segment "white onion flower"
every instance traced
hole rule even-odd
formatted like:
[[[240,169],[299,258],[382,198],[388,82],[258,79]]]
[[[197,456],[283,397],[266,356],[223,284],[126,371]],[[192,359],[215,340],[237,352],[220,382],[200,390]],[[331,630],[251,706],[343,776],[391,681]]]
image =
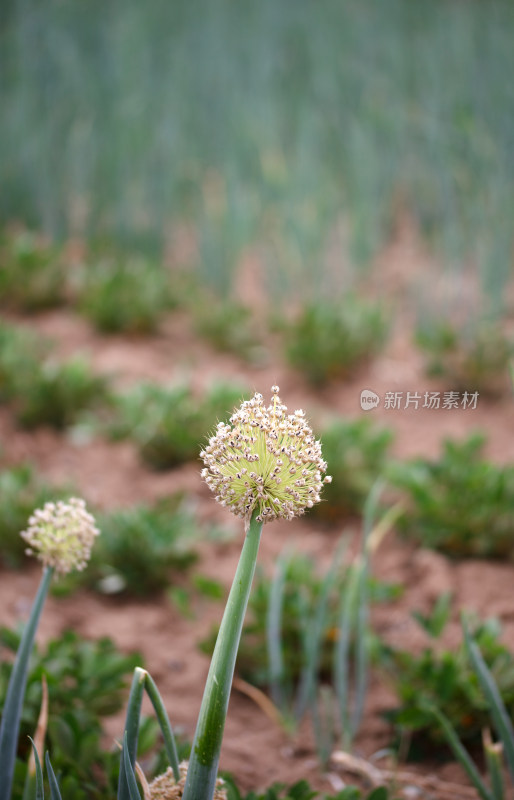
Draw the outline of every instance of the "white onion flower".
[[[94,540],[99,533],[92,515],[87,512],[84,499],[71,498],[68,502],[59,501],[46,503],[43,508],[36,510],[29,520],[28,529],[20,534],[29,546],[26,551],[28,555],[35,555],[46,566],[54,568],[58,573],[64,574],[74,570],[83,570],[89,560]]]
[[[216,500],[247,521],[254,511],[258,511],[257,521],[267,522],[279,518],[289,519],[302,514],[320,500],[322,485],[331,481],[331,476],[322,477],[328,467],[322,457],[320,441],[316,440],[302,410],[287,415],[287,408],[280,400],[278,386],[272,386],[273,400],[267,408],[260,393],[256,393],[251,400],[243,402],[240,408],[231,416],[229,424],[219,423],[207,446],[200,454],[205,464],[201,474],[216,495]]]

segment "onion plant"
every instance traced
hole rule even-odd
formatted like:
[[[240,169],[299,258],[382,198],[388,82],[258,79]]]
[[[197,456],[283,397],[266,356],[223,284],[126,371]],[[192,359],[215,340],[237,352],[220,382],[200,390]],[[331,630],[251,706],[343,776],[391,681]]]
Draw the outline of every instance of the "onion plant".
[[[181,796],[187,800],[209,800],[227,798],[226,792],[218,778],[218,764],[236,657],[255,568],[263,524],[279,518],[292,519],[319,501],[323,484],[330,481],[318,442],[300,409],[289,415],[278,394],[278,387],[272,387],[273,399],[267,408],[258,392],[233,413],[228,424],[220,422],[201,455],[205,465],[202,475],[220,503],[244,520],[245,536],[240,558],[221,624],[204,691],[189,764],[179,765],[172,729],[155,683],[145,669],[135,668],[121,746],[118,800],[140,800],[137,775],[147,797],[166,798]],[[45,598],[54,572],[63,573],[86,566],[97,530],[82,501],[73,499],[67,503],[48,504],[30,519],[28,530],[23,534],[30,551],[38,555],[45,567],[41,584],[12,671],[0,728],[0,800],[10,800],[20,719],[27,677],[28,661]],[[148,785],[136,762],[141,707],[144,691],[151,700],[163,735],[170,768]],[[48,755],[45,760],[52,800],[60,800],[60,791]],[[44,798],[42,767],[36,752],[36,798]]]
[[[22,536],[28,544],[28,551],[37,555],[44,565],[42,579],[25,628],[11,675],[3,710],[0,731],[0,800],[10,800],[19,728],[28,672],[29,660],[35,635],[42,610],[54,572],[67,573],[75,569],[81,570],[85,567],[90,555],[93,542],[99,532],[91,515],[86,511],[84,501],[74,498],[67,502],[47,503],[42,510],[38,510],[29,520],[29,526]]]

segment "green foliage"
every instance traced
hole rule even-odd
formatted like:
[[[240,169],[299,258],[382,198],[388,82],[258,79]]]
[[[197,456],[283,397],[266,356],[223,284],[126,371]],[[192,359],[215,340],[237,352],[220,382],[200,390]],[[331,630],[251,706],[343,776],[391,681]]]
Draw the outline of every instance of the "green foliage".
[[[0,323],[0,403],[14,402],[19,395],[22,387],[29,385],[31,380],[38,371],[40,362],[48,356],[50,346],[48,341],[38,336],[32,331],[20,326]]]
[[[139,257],[118,258],[114,259],[103,259],[87,268],[85,284],[80,297],[80,307],[100,331],[110,333],[119,332],[141,334],[155,331],[163,314],[171,305],[170,276],[164,267]]]
[[[36,0],[10,0],[3,17],[0,72],[4,77],[0,126],[1,182],[0,216],[27,220],[56,234],[107,235],[155,246],[172,239],[170,220],[193,222],[207,276],[224,285],[242,248],[252,244],[252,226],[264,231],[277,267],[283,248],[293,252],[286,290],[310,280],[328,250],[338,269],[346,239],[354,259],[369,260],[391,235],[391,220],[398,206],[406,209],[434,245],[444,250],[452,263],[465,263],[470,254],[477,260],[484,284],[498,297],[511,271],[514,164],[511,135],[514,101],[507,76],[514,73],[512,4],[504,0],[464,3],[398,0],[296,2],[292,7],[269,0],[241,6],[215,0],[195,5],[186,0],[143,7],[134,0],[118,4],[107,19],[101,2],[93,0],[89,14],[54,1],[43,9]],[[200,189],[211,174],[221,175],[225,190],[207,192]],[[344,214],[344,245],[332,237]],[[280,245],[274,246],[273,230],[279,230]],[[323,269],[320,280],[328,281],[330,271]]]
[[[13,408],[17,421],[24,427],[31,429],[41,425],[62,429],[74,423],[82,412],[108,402],[107,379],[93,374],[87,362],[78,356],[61,363],[53,359],[50,354],[50,343],[33,332],[14,326],[0,325],[0,402],[6,402]]]
[[[258,336],[255,330],[255,325],[250,308],[229,300],[220,301],[214,298],[210,298],[198,303],[193,307],[194,323],[196,331],[219,351],[233,353],[249,361],[257,360],[261,351]]]
[[[248,393],[240,387],[227,384],[215,384],[199,399],[187,385],[168,388],[153,384],[141,384],[132,391],[118,397],[110,430],[114,438],[130,437],[137,445],[144,461],[157,470],[168,469],[198,457],[206,432],[213,427],[213,420],[226,420],[233,410]]]
[[[183,495],[177,494],[150,506],[137,506],[124,510],[115,511],[99,517],[98,524],[102,534],[95,545],[88,569],[80,579],[105,591],[123,591],[135,595],[147,595],[159,591],[168,586],[172,572],[182,572],[196,560],[195,546],[199,536],[199,527],[194,515],[185,507]]]
[[[510,361],[514,354],[514,343],[497,323],[476,322],[465,328],[447,322],[428,326],[418,331],[417,341],[427,358],[427,373],[432,376],[441,377],[452,390],[473,392],[478,391],[481,395],[494,396],[504,393],[509,388],[508,370]]]
[[[104,404],[108,396],[106,379],[93,373],[86,361],[79,357],[60,363],[53,360],[48,360],[41,364],[38,370],[26,380],[16,380],[16,394],[14,406],[17,419],[22,426],[29,429],[45,425],[61,430],[77,421],[81,413]]]
[[[313,385],[321,385],[332,379],[344,379],[353,373],[367,362],[381,349],[387,336],[388,324],[384,312],[380,307],[348,295],[338,301],[312,303],[305,307],[296,320],[286,327],[286,355],[290,363],[301,371]]]
[[[323,430],[320,437],[322,444],[324,458],[327,463],[327,473],[332,476],[332,483],[323,486],[322,502],[313,507],[311,513],[324,520],[336,522],[350,515],[361,513],[364,502],[373,484],[384,468],[387,451],[394,435],[389,430],[376,428],[369,418],[362,417],[355,420],[337,420]]]
[[[63,796],[75,800],[104,800],[115,793],[115,781],[118,769],[119,755],[117,748],[104,749],[102,720],[122,708],[128,675],[141,660],[137,654],[127,656],[119,653],[110,639],[106,638],[95,641],[85,641],[72,631],[67,631],[61,637],[51,640],[43,651],[36,648],[31,659],[20,730],[16,776],[12,798],[18,800],[22,797],[24,775],[30,744],[27,737],[34,734],[40,710],[42,694],[41,683],[44,675],[48,684],[49,714],[46,740],[55,772],[61,775],[60,783]],[[3,627],[0,631],[0,642],[7,652],[16,653],[21,636],[12,630]],[[156,734],[154,726],[147,722],[142,726],[141,753],[155,745]],[[3,706],[11,664],[4,660],[0,664],[0,706]]]
[[[0,306],[17,311],[34,312],[62,304],[65,300],[66,286],[66,267],[63,262],[62,254],[53,246],[30,231],[13,233],[6,232],[0,236]]]
[[[267,788],[264,793],[257,793],[252,791],[245,795],[241,794],[231,776],[225,774],[224,778],[227,784],[228,800],[389,800],[393,800],[393,796],[386,787],[378,787],[368,793],[355,786],[348,786],[336,794],[322,794],[312,788],[307,781],[302,780],[288,787],[284,784],[276,783]]]
[[[419,459],[392,467],[389,476],[392,482],[406,493],[408,500],[407,509],[398,524],[402,531],[425,546],[432,547],[454,556],[510,558],[514,555],[514,510],[512,499],[514,492],[514,466],[496,466],[480,457],[485,438],[476,434],[461,443],[446,440],[441,458],[436,461]]]
[[[69,497],[70,491],[59,488],[52,488],[39,479],[31,466],[27,462],[8,469],[2,470],[0,474],[0,559],[3,565],[10,567],[17,567],[21,565],[24,559],[26,543],[20,536],[20,532],[26,528],[28,520],[35,508],[42,508],[47,501]]]
[[[470,745],[479,743],[482,730],[489,724],[489,705],[468,657],[466,645],[463,641],[457,648],[446,650],[439,647],[427,648],[418,656],[409,651],[384,646],[380,655],[380,663],[387,671],[399,698],[399,706],[386,715],[399,731],[408,731],[412,734],[410,755],[414,758],[421,758],[426,751],[433,753],[436,748],[444,749],[444,739],[439,726],[427,706],[436,707],[447,718],[461,740]],[[510,716],[514,715],[514,656],[500,641],[500,628],[496,620],[486,620],[475,627],[474,638],[491,673]]]

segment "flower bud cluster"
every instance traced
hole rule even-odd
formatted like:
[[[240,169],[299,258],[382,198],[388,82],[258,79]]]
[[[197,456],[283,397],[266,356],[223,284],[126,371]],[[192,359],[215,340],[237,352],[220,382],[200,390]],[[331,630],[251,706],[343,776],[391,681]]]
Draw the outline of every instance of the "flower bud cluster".
[[[99,533],[92,515],[87,512],[84,500],[72,498],[67,502],[60,501],[46,503],[43,509],[37,509],[30,518],[27,530],[21,533],[22,538],[28,543],[27,554],[37,556],[45,566],[51,566],[58,572],[63,574],[75,570],[83,570],[89,560],[94,540]]]
[[[320,442],[316,440],[302,410],[289,414],[278,396],[279,388],[272,386],[273,400],[266,408],[261,394],[257,393],[230,417],[230,424],[219,423],[207,446],[200,455],[206,465],[201,474],[216,495],[216,500],[247,521],[255,510],[259,510],[257,520],[266,522],[279,518],[289,519],[302,514],[320,500],[322,485],[331,481],[331,476],[321,477],[328,467],[322,457]]]
[[[179,766],[180,774],[180,781],[176,783],[170,766],[165,773],[155,778],[149,786],[149,795],[151,800],[180,800],[182,797],[187,775],[188,762],[181,762]],[[213,800],[227,800],[227,791],[223,780],[219,777],[216,782]]]

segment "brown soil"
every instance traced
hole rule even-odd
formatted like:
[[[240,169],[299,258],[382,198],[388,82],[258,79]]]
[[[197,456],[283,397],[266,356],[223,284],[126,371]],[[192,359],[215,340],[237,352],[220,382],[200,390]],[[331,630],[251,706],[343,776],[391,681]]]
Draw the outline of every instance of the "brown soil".
[[[488,435],[487,456],[501,463],[514,462],[514,438],[505,433],[512,430],[514,407],[510,395],[494,402],[479,398],[476,410],[392,410],[382,407],[364,413],[359,406],[360,389],[369,388],[384,396],[386,391],[419,391],[443,388],[424,376],[421,355],[412,347],[409,270],[417,246],[408,235],[382,258],[382,267],[388,266],[397,314],[395,332],[383,355],[357,378],[315,392],[283,362],[271,342],[265,362],[255,368],[232,356],[217,353],[194,335],[186,315],[174,313],[156,336],[146,339],[99,336],[86,321],[65,310],[20,321],[55,339],[57,356],[85,353],[98,370],[114,377],[120,388],[146,378],[167,383],[190,379],[199,390],[214,379],[235,379],[266,394],[272,384],[279,384],[282,397],[290,408],[304,408],[315,427],[336,416],[356,417],[365,413],[395,430],[394,456],[437,456],[443,437],[463,437],[478,427]],[[230,585],[241,545],[241,525],[216,504],[200,478],[197,463],[163,473],[153,473],[142,465],[131,443],[112,444],[98,438],[82,440],[41,429],[30,433],[17,430],[5,408],[0,410],[0,435],[4,463],[12,464],[28,457],[48,480],[58,483],[70,481],[94,507],[107,509],[159,498],[183,488],[192,494],[201,520],[216,520],[234,535],[228,542],[205,541],[200,547],[201,557],[195,569]],[[47,602],[38,635],[40,642],[70,626],[87,637],[111,636],[123,650],[140,650],[165,699],[172,723],[191,739],[209,662],[196,645],[222,615],[222,604],[197,598],[194,620],[184,618],[164,596],[142,601],[108,598],[82,591],[65,599],[51,597]],[[374,613],[374,625],[390,642],[419,648],[425,642],[410,614],[412,608],[427,612],[440,593],[451,589],[455,596],[455,611],[445,642],[459,638],[458,610],[464,608],[501,619],[506,644],[514,648],[514,564],[476,561],[451,562],[439,554],[414,548],[390,533],[375,554],[373,568],[379,578],[400,582],[406,587],[401,599]],[[319,771],[308,724],[292,739],[249,697],[236,689],[231,699],[222,754],[222,768],[234,774],[243,790],[260,789],[277,780],[289,783],[305,777],[327,792],[353,777],[332,769],[328,775]],[[329,530],[308,518],[299,521],[271,523],[264,531],[259,561],[268,569],[287,541],[322,565],[329,560],[344,529],[358,538],[359,525],[342,522]],[[0,573],[0,623],[9,625],[26,616],[40,576],[37,567],[20,572]],[[366,717],[353,752],[366,758],[389,743],[389,731],[379,714],[393,699],[388,689],[373,675],[367,700]],[[438,780],[467,782],[455,764],[437,769]],[[108,731],[119,737],[121,719],[115,719]],[[424,796],[447,797],[440,785]]]

